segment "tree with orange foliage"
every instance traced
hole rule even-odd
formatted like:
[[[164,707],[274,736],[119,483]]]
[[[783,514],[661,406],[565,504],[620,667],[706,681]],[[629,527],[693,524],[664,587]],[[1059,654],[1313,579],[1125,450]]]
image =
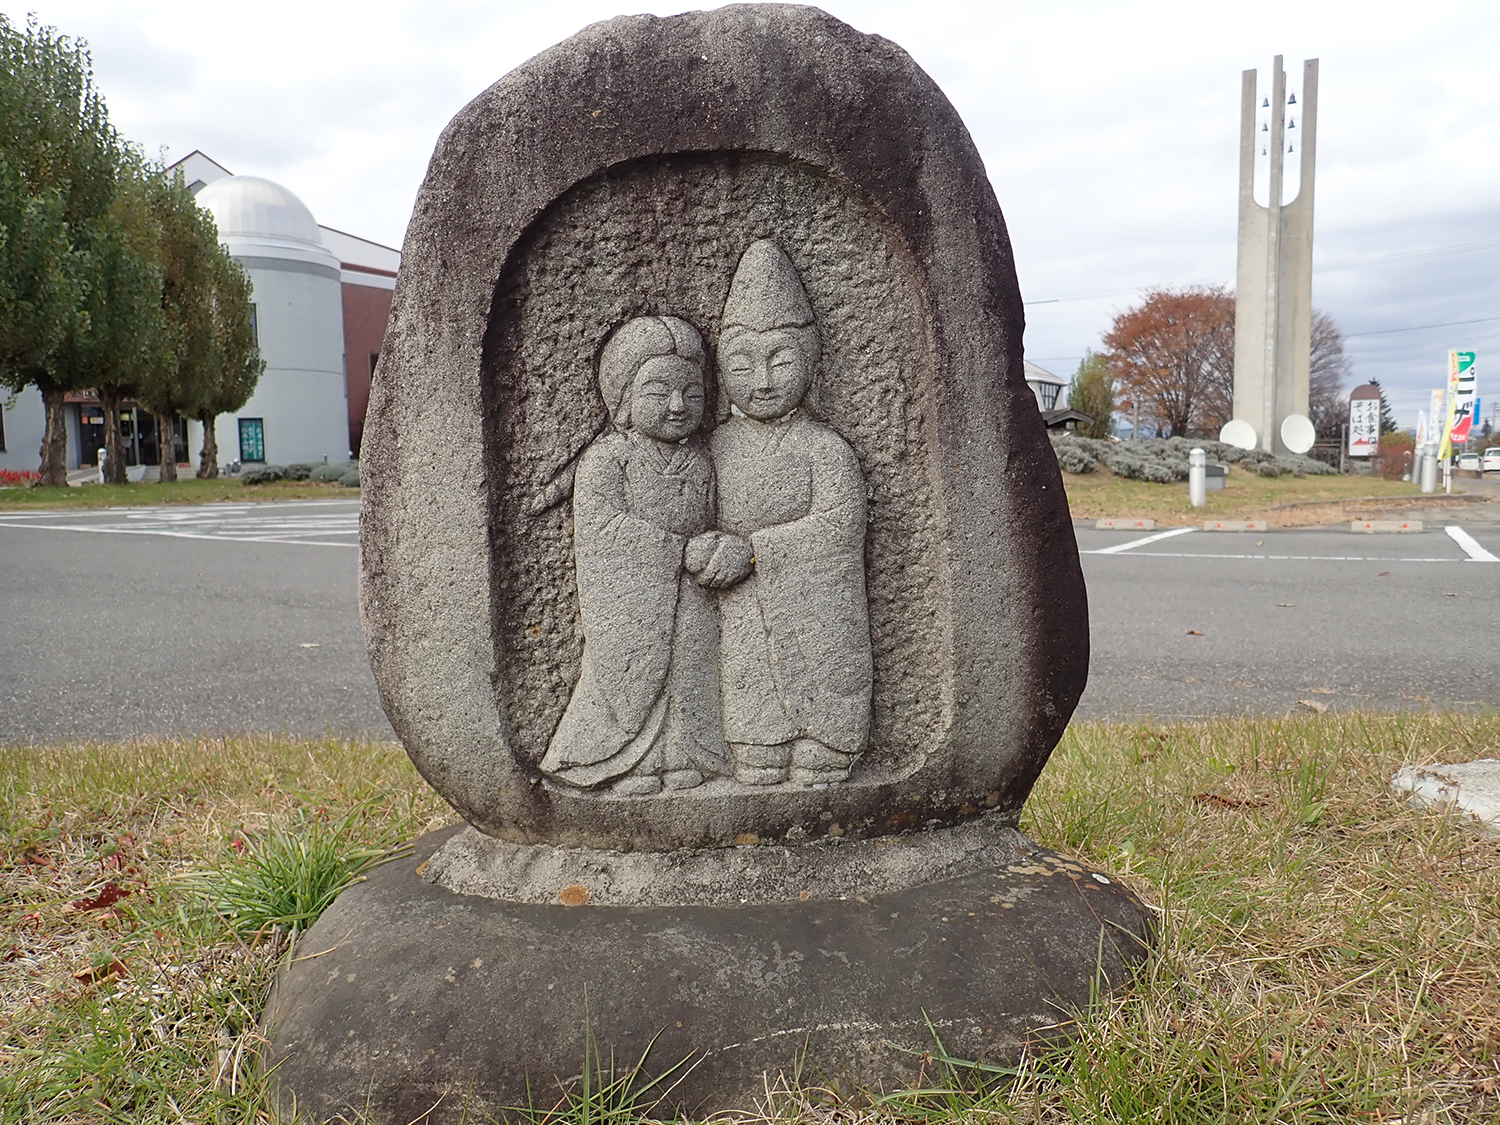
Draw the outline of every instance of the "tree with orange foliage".
[[[1124,392],[1121,397],[1139,404],[1143,414],[1154,419],[1171,436],[1216,432],[1232,417],[1235,298],[1225,286],[1193,286],[1176,289],[1148,289],[1141,304],[1116,316],[1103,341],[1109,366]]]

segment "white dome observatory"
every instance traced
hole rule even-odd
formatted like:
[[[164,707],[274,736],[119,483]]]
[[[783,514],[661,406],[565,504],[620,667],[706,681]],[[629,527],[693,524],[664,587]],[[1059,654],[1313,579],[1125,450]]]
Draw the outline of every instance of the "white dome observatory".
[[[339,260],[323,243],[321,230],[311,211],[295,194],[275,182],[256,176],[229,176],[205,185],[196,195],[197,203],[213,216],[221,242],[246,270],[252,282],[258,345],[267,366],[250,401],[233,416],[221,416],[215,434],[223,455],[250,463],[341,462],[348,457],[350,445],[345,384],[343,307]]]

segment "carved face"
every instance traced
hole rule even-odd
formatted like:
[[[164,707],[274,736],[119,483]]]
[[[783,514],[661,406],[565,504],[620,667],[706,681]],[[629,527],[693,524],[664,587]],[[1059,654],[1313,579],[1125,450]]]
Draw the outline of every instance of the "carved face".
[[[681,356],[659,356],[648,360],[638,369],[633,386],[631,409],[631,426],[647,436],[661,441],[676,442],[696,431],[703,420],[705,401],[703,373],[698,365]]]
[[[813,372],[796,330],[776,329],[768,331],[744,331],[720,346],[718,354],[720,376],[733,404],[750,417],[764,422],[782,417],[800,405],[809,388]]]

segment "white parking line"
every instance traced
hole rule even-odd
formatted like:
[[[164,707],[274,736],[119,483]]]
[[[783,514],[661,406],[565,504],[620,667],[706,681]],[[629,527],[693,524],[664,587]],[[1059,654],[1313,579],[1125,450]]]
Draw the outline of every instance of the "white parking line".
[[[1106,548],[1092,550],[1081,552],[1087,554],[1118,554],[1136,547],[1192,532],[1196,528],[1177,528],[1167,530]]]
[[[1469,534],[1461,528],[1453,525],[1447,525],[1445,531],[1465,553],[1468,557],[1467,561],[1490,562],[1500,562],[1500,558],[1483,547]]]
[[[0,526],[104,534],[139,534],[239,542],[273,542],[356,548],[359,522],[358,510],[331,511],[317,503],[294,507],[222,506],[216,508],[112,510],[107,513],[125,519],[95,522],[54,512],[46,514],[27,513],[18,518],[0,513]]]
[[[1134,551],[1131,557],[1164,557],[1202,559],[1240,559],[1294,561],[1346,561],[1384,563],[1457,563],[1465,560],[1454,558],[1446,558],[1358,556],[1287,555],[1269,554],[1236,554],[1201,552],[1168,552]],[[1085,551],[1080,554],[1106,554],[1112,551]]]

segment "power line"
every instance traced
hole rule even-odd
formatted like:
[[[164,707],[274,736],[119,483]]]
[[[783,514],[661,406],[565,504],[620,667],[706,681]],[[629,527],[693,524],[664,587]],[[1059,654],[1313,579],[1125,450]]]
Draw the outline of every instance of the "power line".
[[[1500,248],[1500,239],[1366,257],[1315,265],[1312,271],[1320,272],[1344,269],[1370,264],[1391,263],[1490,249]],[[1164,287],[1157,283],[1113,290],[1071,295],[1055,298],[1022,302],[1027,306],[1101,299],[1109,297],[1131,295],[1147,289]],[[1220,278],[1187,283],[1182,288],[1232,284],[1233,279]]]
[[[1490,322],[1500,321],[1500,316],[1474,319],[1389,329],[1344,334],[1345,339],[1406,332]]]
[[[1369,264],[1415,260],[1424,258],[1489,249],[1500,248],[1500,239],[1496,239],[1466,244],[1353,259],[1313,266],[1315,272],[1348,268]]]

